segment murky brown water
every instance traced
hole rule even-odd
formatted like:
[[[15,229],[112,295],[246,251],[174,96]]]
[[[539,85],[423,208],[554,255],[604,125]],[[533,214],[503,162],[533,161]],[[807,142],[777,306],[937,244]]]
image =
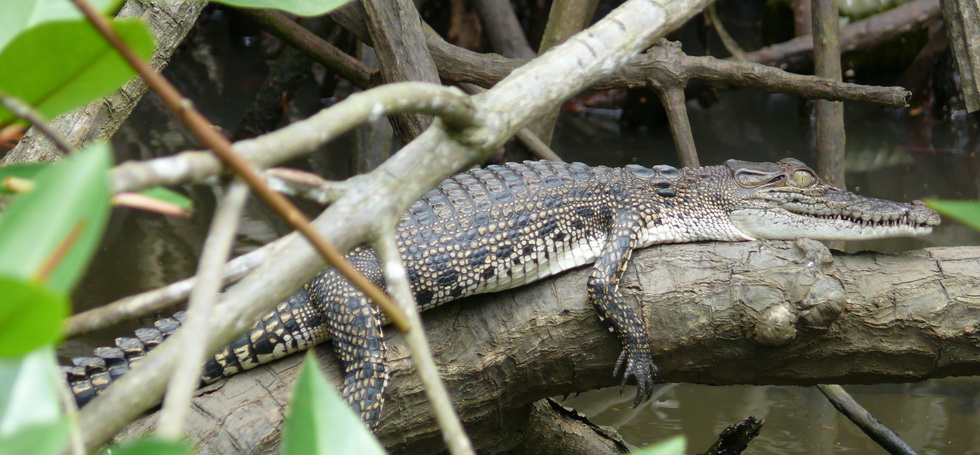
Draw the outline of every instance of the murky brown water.
[[[660,386],[654,398],[637,409],[629,410],[630,397],[620,398],[614,389],[586,393],[567,402],[594,418],[597,423],[616,426],[629,441],[642,445],[681,433],[689,438],[691,451],[706,449],[724,427],[750,415],[768,420],[760,436],[752,443],[749,453],[884,453],[840,414],[814,388],[732,386],[726,387],[668,384]],[[903,200],[926,197],[977,199],[980,192],[980,137],[956,121],[934,124],[872,107],[848,105],[848,185],[864,195]],[[186,277],[192,274],[219,188],[185,187],[198,206],[191,220],[179,220],[116,209],[100,253],[75,296],[76,308],[82,309]],[[855,397],[924,454],[980,453],[980,379],[954,378],[913,384],[848,387]],[[796,98],[737,91],[724,93],[719,104],[707,110],[690,103],[692,125],[703,164],[716,164],[730,158],[771,162],[790,155],[814,164],[807,141],[807,124]],[[251,99],[240,94],[263,80],[263,54],[252,48],[237,47],[220,36],[184,50],[168,72],[216,124],[232,131]],[[606,165],[675,163],[672,141],[665,127],[625,132],[603,115],[565,117],[556,134],[555,150],[566,159]],[[194,147],[186,132],[168,116],[160,113],[157,102],[147,98],[136,116],[114,141],[119,159],[139,159]],[[847,250],[871,249],[889,251],[945,245],[976,245],[980,240],[978,233],[948,220],[931,236],[920,239],[847,244]],[[240,253],[286,232],[268,211],[253,204],[244,222],[238,249]],[[69,352],[82,353],[138,326],[139,322],[69,343]],[[348,166],[337,154],[313,165],[328,170]],[[312,91],[304,104],[316,104]]]

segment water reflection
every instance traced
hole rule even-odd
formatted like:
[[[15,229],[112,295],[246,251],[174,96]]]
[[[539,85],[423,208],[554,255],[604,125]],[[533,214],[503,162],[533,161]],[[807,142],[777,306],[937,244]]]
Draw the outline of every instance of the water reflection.
[[[567,400],[563,404],[577,409],[590,416],[596,424],[616,427],[628,441],[641,445],[683,434],[688,437],[690,451],[705,450],[724,428],[750,415],[766,420],[763,430],[750,446],[749,453],[795,454],[854,453],[886,453],[853,424],[835,410],[819,391],[811,387],[765,386],[716,386],[681,384],[668,384],[660,387],[653,399],[634,410],[629,409],[631,397],[619,397],[618,388],[604,389]],[[926,381],[916,384],[897,384],[845,387],[858,401],[922,454],[976,454],[980,445],[980,418],[976,413],[980,400],[980,382],[972,378],[950,378]]]

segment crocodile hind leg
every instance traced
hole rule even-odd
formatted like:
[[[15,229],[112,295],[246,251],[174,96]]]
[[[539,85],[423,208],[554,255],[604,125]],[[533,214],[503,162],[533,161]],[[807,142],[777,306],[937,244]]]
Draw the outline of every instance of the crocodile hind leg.
[[[639,224],[639,218],[632,213],[628,212],[619,215],[611,228],[607,240],[596,261],[588,280],[587,288],[590,299],[600,318],[619,339],[624,348],[614,368],[614,377],[623,372],[622,392],[630,377],[634,377],[637,384],[637,390],[633,408],[652,396],[654,380],[657,374],[657,369],[652,360],[643,322],[633,307],[626,303],[619,291],[619,283],[628,265],[633,250],[638,240],[637,229],[631,227]]]
[[[386,349],[382,331],[382,318],[378,307],[337,272],[331,269],[323,273],[311,282],[309,287],[312,300],[320,303],[324,309],[325,319],[335,350],[343,364],[345,376],[342,392],[344,399],[369,428],[374,428],[379,420],[383,403],[383,394],[388,382],[388,374],[385,361]],[[384,282],[376,251],[358,247],[347,256],[348,262],[383,290]]]

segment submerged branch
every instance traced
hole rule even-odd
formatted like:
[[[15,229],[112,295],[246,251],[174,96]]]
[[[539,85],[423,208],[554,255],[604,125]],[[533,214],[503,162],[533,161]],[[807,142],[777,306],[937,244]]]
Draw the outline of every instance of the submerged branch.
[[[890,429],[882,424],[877,418],[861,405],[839,385],[825,385],[821,384],[816,387],[828,398],[835,408],[851,420],[866,434],[881,445],[885,450],[894,455],[917,455],[916,451]]]

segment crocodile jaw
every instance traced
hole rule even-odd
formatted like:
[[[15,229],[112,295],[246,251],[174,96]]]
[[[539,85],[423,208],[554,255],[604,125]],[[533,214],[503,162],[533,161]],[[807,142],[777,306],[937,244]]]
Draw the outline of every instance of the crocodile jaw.
[[[921,220],[909,220],[909,218],[881,219],[854,217],[843,215],[826,215],[795,212],[780,208],[747,208],[734,210],[730,214],[730,219],[737,228],[748,236],[758,239],[791,240],[802,238],[809,238],[817,240],[860,240],[899,237],[914,237],[931,233],[934,226],[938,224],[938,215]]]

